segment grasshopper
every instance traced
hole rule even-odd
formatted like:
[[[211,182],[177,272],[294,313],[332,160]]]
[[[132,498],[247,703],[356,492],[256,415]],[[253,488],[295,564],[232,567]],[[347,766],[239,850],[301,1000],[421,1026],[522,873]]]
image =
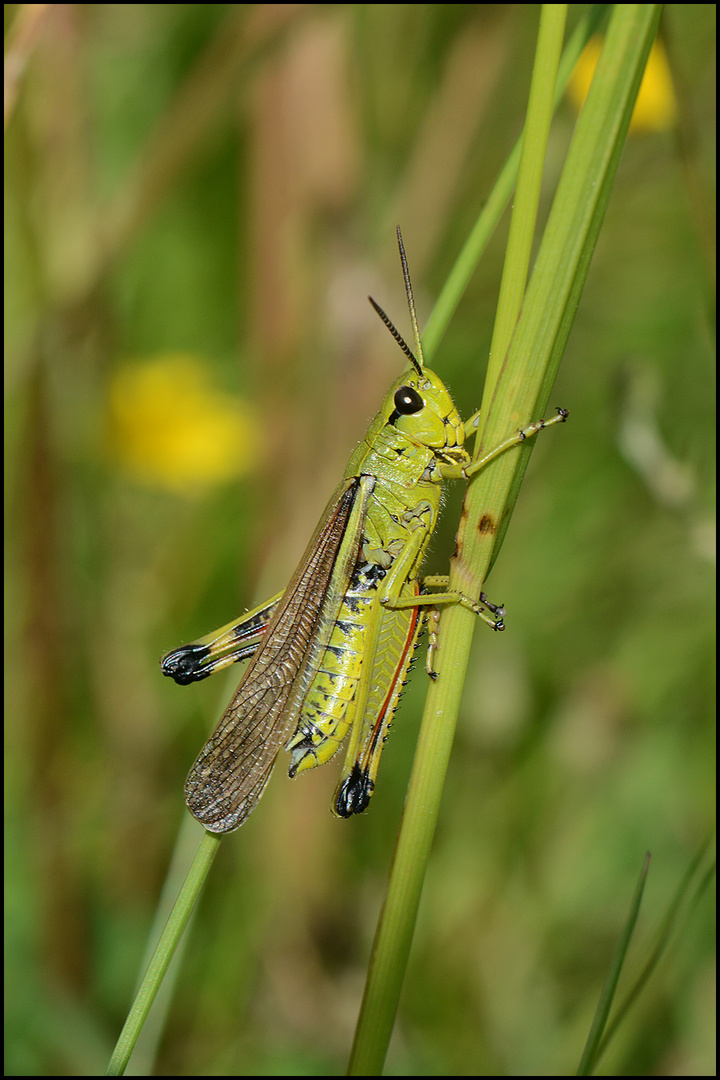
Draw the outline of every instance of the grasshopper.
[[[240,619],[203,638],[168,653],[161,661],[163,673],[181,684],[196,681],[244,658],[252,657],[233,698],[188,775],[184,793],[189,810],[209,831],[223,833],[238,828],[257,805],[281,748],[290,752],[290,777],[330,760],[351,731],[345,761],[331,809],[343,819],[366,810],[373,791],[381,753],[427,610],[458,603],[472,610],[495,630],[504,630],[503,609],[449,590],[447,576],[419,577],[421,565],[439,515],[443,480],[470,479],[498,455],[549,425],[567,419],[566,410],[515,433],[473,464],[463,444],[477,428],[477,415],[464,425],[441,379],[424,365],[411,284],[400,228],[396,229],[415,345],[415,356],[382,309],[368,298],[412,365],[393,384],[326,509],[287,588]],[[432,633],[430,656],[437,640]]]

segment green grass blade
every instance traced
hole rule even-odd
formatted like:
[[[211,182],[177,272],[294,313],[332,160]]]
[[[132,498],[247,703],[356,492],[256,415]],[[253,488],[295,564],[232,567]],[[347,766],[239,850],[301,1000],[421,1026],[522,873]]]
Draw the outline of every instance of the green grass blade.
[[[648,853],[644,863],[631,904],[626,923],[618,943],[593,1021],[576,1075],[589,1075],[598,1059],[600,1045],[615,994],[622,969],[639,913],[651,858]]]
[[[648,54],[656,32],[660,7],[623,5],[615,9],[606,44],[586,106],[579,119],[516,330],[508,349],[500,349],[491,357],[480,420],[476,456],[543,412],[579,299],[610,191]],[[350,1064],[349,1074],[378,1074],[382,1067],[396,1012],[446,772],[475,620],[471,613],[457,605],[443,613],[438,668],[440,678],[430,688],[387,893],[377,932]],[[530,452],[524,447],[497,459],[470,484],[451,573],[451,588],[476,597],[501,543]],[[534,131],[528,122],[525,138],[534,138]]]
[[[607,1027],[596,1049],[594,1057],[589,1060],[589,1070],[594,1069],[609,1045],[620,1024],[628,1014],[660,962],[673,935],[677,931],[681,916],[681,909],[700,870],[701,865],[710,843],[709,837],[702,845],[690,864],[678,887],[677,893],[669,905],[667,912],[657,933],[649,955],[639,974],[618,1006],[612,1021]],[[687,922],[706,891],[716,877],[716,862],[711,863],[694,886],[693,893],[688,902],[687,909],[683,914],[683,921]]]
[[[512,196],[516,184],[525,131],[518,138],[491,190],[476,221],[455,262],[433,308],[422,336],[425,358],[430,365],[452,317],[499,221]],[[572,71],[587,42],[602,24],[606,16],[609,5],[594,4],[577,26],[564,49],[558,70],[554,93],[555,109],[562,99]]]
[[[123,1075],[132,1051],[189,919],[220,844],[221,836],[205,831],[179,894],[166,923],[116,1045],[105,1075]]]

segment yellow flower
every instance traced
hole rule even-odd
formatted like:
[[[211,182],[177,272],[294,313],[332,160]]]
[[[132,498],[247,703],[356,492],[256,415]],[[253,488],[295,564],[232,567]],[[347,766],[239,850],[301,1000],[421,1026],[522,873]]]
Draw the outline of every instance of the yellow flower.
[[[255,470],[259,464],[262,430],[258,412],[249,403],[215,388],[208,376],[206,366],[191,355],[167,354],[141,364],[126,364],[119,368],[111,381],[108,400],[112,454],[134,478],[146,484],[184,492],[193,492],[220,484]]]
[[[676,124],[678,112],[677,103],[666,53],[660,41],[656,39],[652,47],[640,87],[630,125],[630,132],[669,130]],[[589,41],[577,63],[567,87],[567,94],[578,112],[586,98],[603,44],[602,39],[596,36]]]

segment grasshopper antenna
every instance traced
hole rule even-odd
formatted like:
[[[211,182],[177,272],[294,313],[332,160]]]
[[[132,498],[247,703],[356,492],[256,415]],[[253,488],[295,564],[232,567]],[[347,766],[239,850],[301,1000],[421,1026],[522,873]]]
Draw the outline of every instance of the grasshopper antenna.
[[[415,309],[413,294],[401,231],[398,225],[397,230],[398,243],[406,290],[415,345],[419,356],[418,360],[382,308],[376,303],[372,297],[368,297],[371,304],[415,368],[419,375],[423,375],[424,362]]]
[[[412,288],[403,241],[401,231],[398,225],[396,229],[399,250],[404,279],[415,346],[419,360],[417,362],[421,371],[424,367],[424,360],[421,341],[419,333]]]

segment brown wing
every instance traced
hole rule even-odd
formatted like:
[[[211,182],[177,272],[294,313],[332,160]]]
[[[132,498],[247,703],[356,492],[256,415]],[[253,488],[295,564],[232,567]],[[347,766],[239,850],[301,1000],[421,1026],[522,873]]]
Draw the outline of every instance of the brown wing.
[[[358,557],[368,498],[375,484],[370,477],[346,479],[332,499],[294,575],[279,602],[260,645],[243,676],[234,697],[190,771],[185,786],[186,803],[195,817],[211,832],[229,832],[240,826],[253,810],[268,781],[277,755],[293,732],[313,670],[313,659],[324,646],[323,641],[336,618],[347,584]],[[342,539],[347,535],[353,540],[342,549]]]

